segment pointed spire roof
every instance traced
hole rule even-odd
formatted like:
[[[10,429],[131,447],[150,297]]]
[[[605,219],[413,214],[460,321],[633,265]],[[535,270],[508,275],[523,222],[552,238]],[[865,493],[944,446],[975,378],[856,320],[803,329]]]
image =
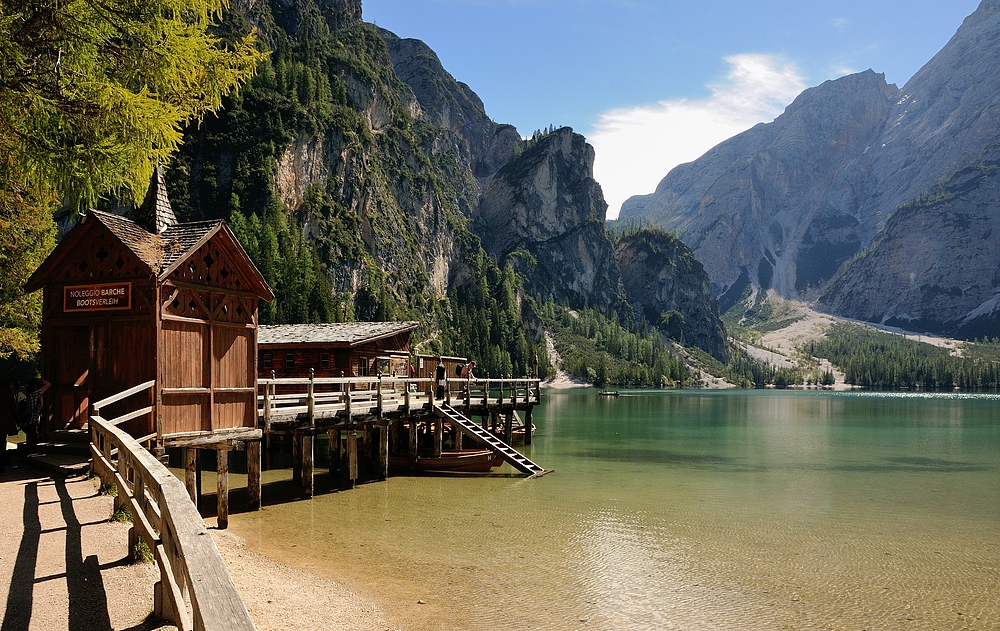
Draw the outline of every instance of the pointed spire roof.
[[[134,214],[134,222],[152,234],[161,234],[169,227],[178,223],[176,216],[173,211],[168,196],[162,170],[158,165],[151,177],[150,184],[143,202]]]

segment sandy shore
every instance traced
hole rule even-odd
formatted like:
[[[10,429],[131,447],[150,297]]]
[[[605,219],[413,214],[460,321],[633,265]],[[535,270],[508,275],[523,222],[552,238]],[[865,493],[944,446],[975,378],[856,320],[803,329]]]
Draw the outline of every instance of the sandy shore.
[[[384,613],[378,606],[366,601],[347,589],[327,579],[286,566],[250,551],[239,537],[226,531],[211,529],[212,535],[220,551],[257,627],[261,631],[296,629],[327,630],[332,631],[389,630]]]
[[[0,474],[0,596],[4,600],[2,629],[17,629],[126,629],[130,631],[166,630],[176,628],[150,618],[153,605],[153,585],[159,576],[155,564],[132,564],[128,559],[127,541],[129,524],[110,522],[114,499],[97,494],[97,480],[85,477],[54,479],[33,467],[19,463],[8,463],[4,474]]]

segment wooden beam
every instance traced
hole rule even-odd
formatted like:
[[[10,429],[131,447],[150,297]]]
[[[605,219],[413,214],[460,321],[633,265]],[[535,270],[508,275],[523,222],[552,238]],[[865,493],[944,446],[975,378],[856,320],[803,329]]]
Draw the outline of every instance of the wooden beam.
[[[351,488],[354,486],[358,477],[358,461],[357,434],[355,428],[347,429],[347,447],[348,469],[348,476]]]
[[[246,451],[247,457],[247,469],[248,479],[247,483],[248,491],[248,510],[259,510],[261,507],[261,496],[262,492],[261,475],[261,451],[262,445],[261,441],[251,441],[247,443]]]
[[[185,485],[192,502],[198,507],[199,499],[198,465],[198,449],[194,447],[184,447],[185,467]]]
[[[228,528],[228,495],[229,491],[228,476],[228,460],[229,450],[225,448],[217,449],[217,503],[218,511],[217,524],[219,529],[224,529]]]
[[[309,497],[314,496],[314,437],[312,434],[302,435],[302,445],[301,449],[302,463],[302,483],[305,494]]]
[[[292,472],[293,484],[300,487],[302,484],[302,436],[298,434],[292,434]]]
[[[526,411],[525,422],[525,430],[524,437],[525,445],[530,445],[532,441],[532,408],[533,407],[529,406]]]
[[[378,462],[379,466],[378,471],[380,480],[386,480],[388,477],[389,453],[389,435],[390,427],[387,425],[381,425],[379,428],[379,441]]]
[[[409,464],[411,469],[416,469],[418,457],[418,422],[416,418],[411,416],[409,423]]]

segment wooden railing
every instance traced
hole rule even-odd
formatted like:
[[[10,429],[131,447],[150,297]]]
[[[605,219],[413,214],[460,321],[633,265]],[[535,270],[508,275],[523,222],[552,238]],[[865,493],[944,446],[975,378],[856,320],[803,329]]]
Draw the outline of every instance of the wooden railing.
[[[260,378],[258,403],[265,433],[269,431],[272,418],[304,414],[311,420],[324,416],[365,416],[399,411],[406,412],[419,408],[430,408],[436,396],[437,381],[429,378],[371,377],[334,378],[311,378]],[[477,407],[530,405],[540,403],[540,380],[531,378],[511,379],[465,379],[447,378],[443,397],[437,398],[455,406]]]
[[[94,404],[94,413],[90,418],[93,464],[94,470],[105,484],[117,486],[116,510],[128,507],[134,524],[129,536],[130,554],[141,540],[153,554],[160,570],[160,580],[154,587],[154,613],[172,622],[183,631],[255,630],[255,626],[235,586],[215,543],[182,482],[132,437],[116,426],[124,417],[108,421],[98,415],[100,408],[151,388],[154,382],[148,382]],[[137,416],[150,411],[145,408],[132,413]]]

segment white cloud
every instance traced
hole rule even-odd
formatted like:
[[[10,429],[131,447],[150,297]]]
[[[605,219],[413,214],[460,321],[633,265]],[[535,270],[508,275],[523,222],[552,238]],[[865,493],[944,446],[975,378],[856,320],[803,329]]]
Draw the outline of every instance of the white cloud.
[[[793,64],[771,55],[744,54],[724,58],[730,67],[724,82],[709,85],[712,93],[707,99],[663,101],[655,105],[612,110],[601,115],[587,138],[595,148],[595,179],[600,183],[609,206],[608,218],[616,218],[623,202],[632,195],[652,192],[660,180],[675,166],[695,159],[720,142],[745,130],[760,122],[773,120],[806,86]]]

